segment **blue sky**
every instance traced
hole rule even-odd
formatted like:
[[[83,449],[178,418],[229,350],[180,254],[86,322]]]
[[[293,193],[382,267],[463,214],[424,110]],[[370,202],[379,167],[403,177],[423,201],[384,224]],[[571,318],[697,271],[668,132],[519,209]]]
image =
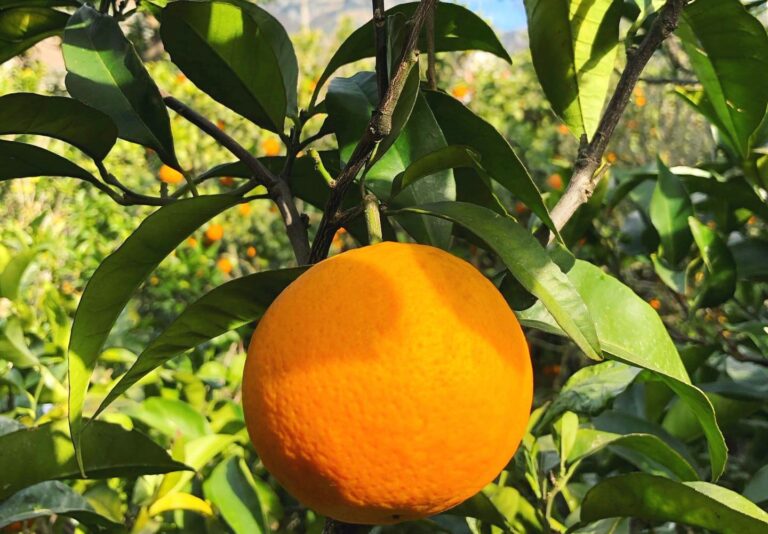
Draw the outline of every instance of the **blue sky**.
[[[522,0],[460,0],[458,3],[464,4],[489,19],[498,30],[506,31],[523,28],[526,24],[526,18]]]

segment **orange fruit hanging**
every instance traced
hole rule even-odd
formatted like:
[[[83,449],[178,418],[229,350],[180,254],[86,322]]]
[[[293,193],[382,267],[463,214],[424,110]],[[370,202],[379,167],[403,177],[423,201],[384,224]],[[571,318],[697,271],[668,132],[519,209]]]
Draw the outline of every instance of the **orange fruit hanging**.
[[[224,234],[224,229],[221,224],[213,223],[206,229],[205,234],[206,240],[209,242],[214,242],[218,241],[222,239]]]
[[[435,515],[467,499],[491,482],[508,463],[524,435],[532,402],[533,379],[528,347],[517,319],[493,284],[470,264],[442,250],[422,245],[386,242],[342,253],[313,266],[288,286],[270,306],[252,337],[244,370],[243,399],[247,427],[259,457],[275,478],[302,503],[326,516],[351,523],[388,524]]]
[[[163,182],[170,185],[176,185],[180,184],[184,181],[184,177],[182,173],[175,169],[167,165],[163,164],[159,171],[159,179]]]
[[[273,137],[270,137],[261,142],[261,147],[263,151],[266,156],[276,156],[280,153],[281,149],[281,145],[280,141]]]

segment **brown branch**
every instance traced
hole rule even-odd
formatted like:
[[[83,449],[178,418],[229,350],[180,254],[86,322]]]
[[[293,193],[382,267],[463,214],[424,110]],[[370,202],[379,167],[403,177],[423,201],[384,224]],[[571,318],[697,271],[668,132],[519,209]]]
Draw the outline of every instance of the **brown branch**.
[[[419,53],[418,46],[419,36],[428,12],[434,7],[436,0],[422,0],[410,21],[411,29],[408,39],[383,98],[373,113],[362,139],[358,143],[348,163],[336,178],[313,244],[309,263],[314,263],[326,257],[333,237],[332,223],[351,184],[368,163],[380,141],[390,133],[392,124],[392,114],[401,95],[408,76],[418,59]]]
[[[428,87],[432,90],[437,90],[436,58],[435,45],[435,21],[437,6],[437,2],[435,2],[435,6],[430,10],[425,24],[426,28],[426,38],[428,59],[426,72]]]
[[[381,100],[386,92],[389,84],[388,61],[388,47],[387,22],[385,14],[385,9],[384,0],[372,0],[374,31],[374,38],[376,54],[376,74],[379,100]]]
[[[621,75],[614,93],[602,117],[594,136],[587,146],[579,153],[568,188],[551,212],[551,217],[558,230],[562,229],[580,206],[589,200],[598,182],[595,175],[611,137],[631,97],[634,88],[643,70],[653,54],[676,28],[683,9],[689,0],[667,0],[646,36],[636,49],[628,51],[627,65]],[[555,236],[550,235],[550,242]]]
[[[297,208],[293,196],[286,179],[282,176],[276,176],[240,144],[209,120],[173,97],[169,96],[164,98],[165,104],[213,138],[221,145],[228,150],[249,169],[253,177],[252,184],[238,190],[243,195],[260,183],[267,188],[270,196],[276,204],[284,221],[288,237],[299,265],[305,265],[309,259],[309,244],[306,225]]]

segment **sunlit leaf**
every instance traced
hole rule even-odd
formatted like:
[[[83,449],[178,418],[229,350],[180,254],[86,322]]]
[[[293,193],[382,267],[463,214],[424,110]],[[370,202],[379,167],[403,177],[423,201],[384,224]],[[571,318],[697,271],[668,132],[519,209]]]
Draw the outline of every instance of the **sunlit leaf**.
[[[21,2],[17,1],[12,4],[0,7],[9,7],[0,11],[0,64],[5,62],[30,48],[40,41],[49,37],[60,34],[66,25],[69,15],[45,6],[33,6],[29,1]]]

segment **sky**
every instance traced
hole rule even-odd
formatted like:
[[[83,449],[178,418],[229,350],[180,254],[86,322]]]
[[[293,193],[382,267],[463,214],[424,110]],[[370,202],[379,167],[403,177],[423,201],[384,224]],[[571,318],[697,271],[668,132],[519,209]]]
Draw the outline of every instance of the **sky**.
[[[526,19],[523,4],[523,0],[464,0],[459,2],[479,13],[484,17],[490,20],[496,29],[502,31],[509,31],[524,28],[526,24]]]

